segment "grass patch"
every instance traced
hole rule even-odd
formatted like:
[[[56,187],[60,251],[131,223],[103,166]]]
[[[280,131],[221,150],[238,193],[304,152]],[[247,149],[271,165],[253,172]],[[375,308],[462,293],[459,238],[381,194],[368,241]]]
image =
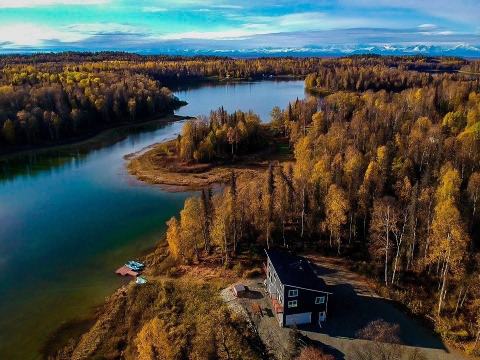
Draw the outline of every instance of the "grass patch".
[[[104,311],[93,327],[81,339],[75,348],[64,348],[57,358],[64,359],[81,356],[88,358],[115,358],[122,357],[126,359],[182,359],[186,358],[201,359],[257,359],[261,357],[262,349],[261,342],[249,328],[243,319],[231,313],[220,297],[220,292],[228,283],[227,279],[213,278],[206,280],[190,275],[184,275],[177,278],[154,278],[147,284],[138,287],[132,283],[120,290],[107,301]]]

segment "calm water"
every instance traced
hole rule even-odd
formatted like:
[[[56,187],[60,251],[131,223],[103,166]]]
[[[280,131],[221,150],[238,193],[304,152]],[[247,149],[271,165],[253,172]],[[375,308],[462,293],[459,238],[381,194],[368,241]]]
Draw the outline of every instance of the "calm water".
[[[155,187],[141,184],[126,173],[124,155],[138,151],[153,143],[175,136],[181,129],[181,122],[167,124],[157,123],[109,131],[95,141],[59,149],[33,153],[0,160],[0,359],[32,359],[40,357],[39,350],[50,333],[66,322],[85,317],[124,281],[113,274],[114,269],[125,261],[145,253],[160,239],[165,229],[165,221],[179,212],[187,193],[167,193]],[[229,112],[237,109],[257,111],[264,121],[274,105],[283,107],[290,101],[304,96],[303,81],[267,81],[252,83],[212,85],[179,90],[176,95],[190,103],[177,112],[181,115],[207,114],[210,110],[223,105]]]

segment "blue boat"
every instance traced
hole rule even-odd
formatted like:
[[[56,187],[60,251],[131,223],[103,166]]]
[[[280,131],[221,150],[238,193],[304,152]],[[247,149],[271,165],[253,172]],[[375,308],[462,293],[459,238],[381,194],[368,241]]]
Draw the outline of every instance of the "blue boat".
[[[144,268],[145,266],[144,264],[136,261],[130,260],[132,261],[127,262],[135,266],[141,267]]]
[[[139,272],[143,271],[145,267],[145,265],[139,262],[130,260],[132,261],[128,261],[125,265],[134,271]]]

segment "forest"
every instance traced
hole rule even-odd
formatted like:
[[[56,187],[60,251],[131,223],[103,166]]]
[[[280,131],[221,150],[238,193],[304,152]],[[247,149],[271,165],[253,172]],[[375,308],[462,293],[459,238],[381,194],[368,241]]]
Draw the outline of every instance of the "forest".
[[[226,184],[204,189],[187,199],[179,215],[168,220],[165,239],[147,258],[149,284],[121,288],[107,301],[94,326],[83,337],[64,346],[56,358],[100,356],[151,359],[162,353],[167,359],[194,358],[259,358],[263,350],[255,333],[237,316],[231,314],[217,294],[236,277],[259,272],[262,250],[273,247],[343,258],[355,271],[369,276],[377,285],[381,295],[398,301],[413,315],[430,324],[443,339],[470,354],[480,355],[480,75],[480,63],[457,58],[354,56],[343,58],[281,58],[235,59],[220,57],[167,57],[104,52],[0,56],[0,152],[59,143],[80,138],[115,125],[139,122],[169,114],[183,103],[169,90],[184,83],[202,81],[237,81],[301,76],[310,95],[271,110],[270,123],[262,123],[254,112],[226,112],[223,108],[185,122],[179,136],[160,149],[174,154],[165,158],[187,165],[182,169],[209,169],[225,165],[231,168]],[[254,154],[261,159],[268,145],[285,144],[288,155],[263,157],[267,165],[255,167],[256,176],[241,176],[249,164],[241,159]]]
[[[47,143],[58,143],[66,139],[78,137],[117,123],[137,121],[156,114],[165,114],[182,104],[168,88],[162,86],[156,81],[144,75],[139,74],[104,71],[91,72],[74,69],[51,69],[25,65],[3,67],[0,82],[0,119],[2,138],[0,145],[0,151],[12,147],[25,145],[32,146]]]
[[[247,113],[241,111],[237,111],[230,115],[222,108],[215,111],[211,111],[209,118],[200,116],[195,120],[187,121],[183,126],[181,135],[178,136],[176,144],[176,151],[182,161],[187,162],[193,161],[202,162],[209,162],[224,159],[230,160],[235,157],[250,152],[255,152],[262,148],[268,141],[270,137],[265,128],[261,126],[259,117],[251,111]]]
[[[307,88],[328,88],[334,90],[363,91],[368,89],[402,90],[411,86],[423,87],[431,81],[430,72],[468,71],[474,65],[462,59],[455,58],[398,57],[356,56],[339,59],[315,58],[281,58],[235,59],[220,57],[186,57],[146,56],[124,53],[66,53],[55,54],[19,55],[0,55],[0,152],[11,151],[24,147],[35,147],[63,142],[87,136],[100,130],[121,123],[132,123],[167,114],[182,104],[168,88],[187,82],[243,79],[261,79],[282,76],[304,77],[309,74]]]
[[[480,81],[475,72],[479,63],[462,64],[463,70],[457,73],[409,70],[407,62],[394,68],[388,65],[388,59],[349,59],[329,60],[317,71],[307,75],[305,88],[320,87],[329,91],[330,95],[293,101],[283,109],[273,108],[269,127],[276,137],[288,137],[292,154],[291,161],[273,162],[252,181],[241,181],[234,170],[224,189],[219,191],[203,190],[200,195],[187,199],[178,219],[173,217],[168,223],[167,240],[172,255],[181,263],[197,262],[216,252],[224,265],[231,264],[242,251],[256,246],[311,250],[349,259],[356,270],[377,280],[385,294],[404,304],[412,314],[426,319],[444,339],[471,354],[480,355],[480,141]],[[205,157],[188,156],[182,160],[188,162],[205,162]],[[212,132],[212,119],[209,127],[201,131],[206,140]],[[180,144],[188,132],[184,129]]]

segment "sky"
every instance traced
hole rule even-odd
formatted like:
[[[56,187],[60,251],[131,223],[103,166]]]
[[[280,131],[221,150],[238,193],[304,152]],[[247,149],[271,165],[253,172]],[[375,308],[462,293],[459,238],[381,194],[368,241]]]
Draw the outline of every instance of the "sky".
[[[0,0],[0,53],[77,50],[116,50],[155,54],[159,53],[236,55],[240,54],[293,55],[335,55],[370,52],[400,54],[420,53],[441,55],[480,56],[480,0],[298,0],[294,1],[278,0],[223,0],[219,1],[207,0]]]

